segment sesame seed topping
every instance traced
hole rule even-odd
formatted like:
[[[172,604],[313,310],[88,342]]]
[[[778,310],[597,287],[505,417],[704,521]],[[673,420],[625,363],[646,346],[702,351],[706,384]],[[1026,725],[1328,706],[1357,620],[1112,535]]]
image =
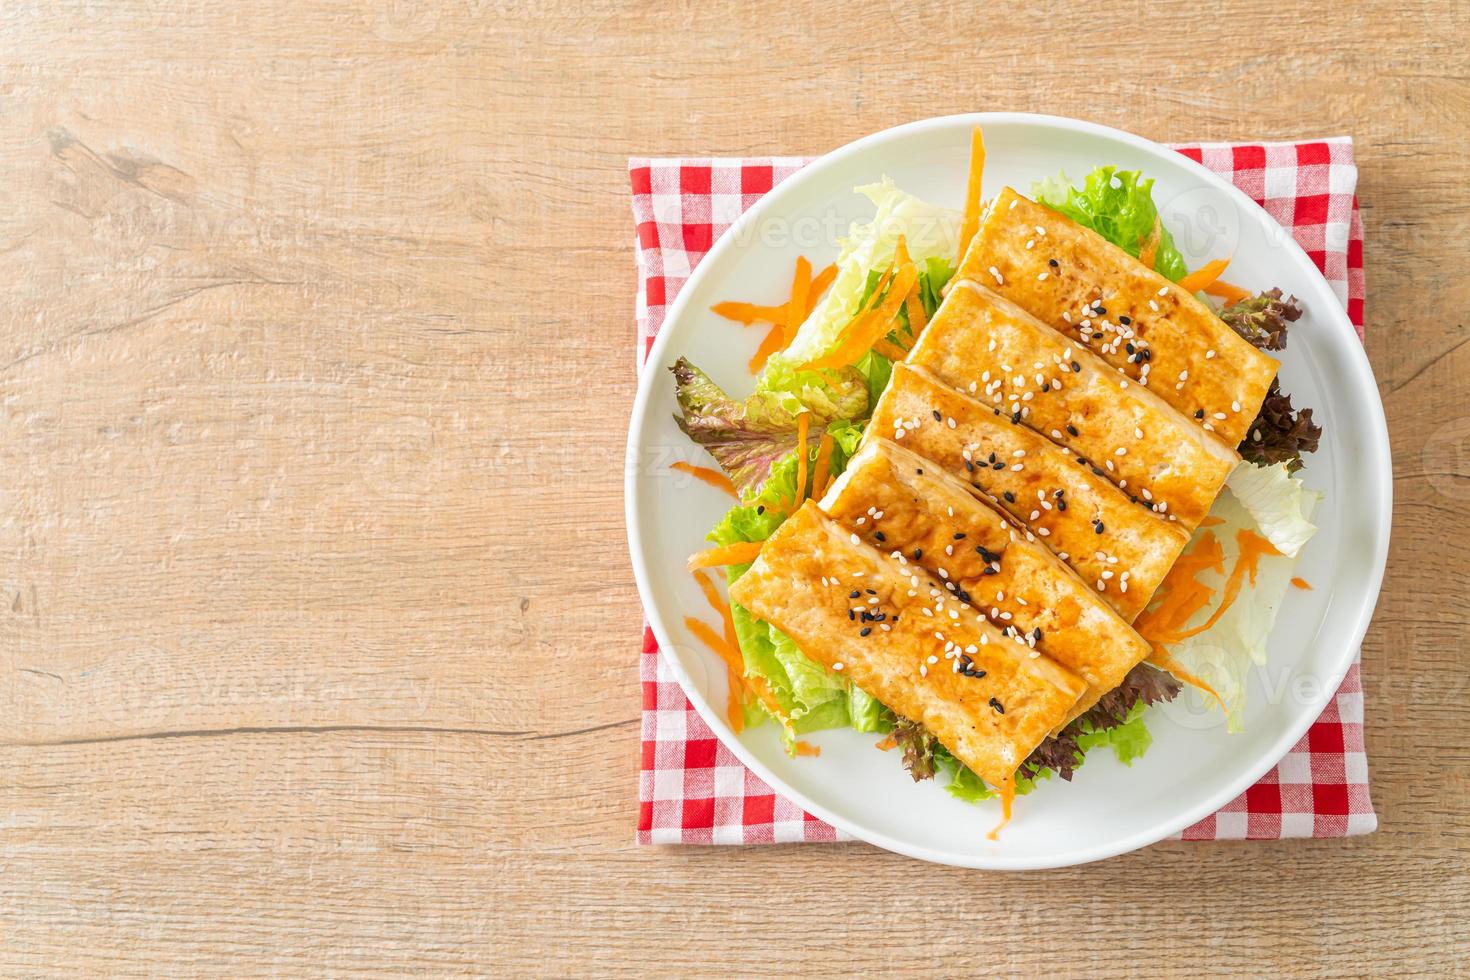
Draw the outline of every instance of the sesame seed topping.
[[[998,267],[991,265],[988,270],[995,280],[998,285],[1004,285],[1004,280],[997,268]]]

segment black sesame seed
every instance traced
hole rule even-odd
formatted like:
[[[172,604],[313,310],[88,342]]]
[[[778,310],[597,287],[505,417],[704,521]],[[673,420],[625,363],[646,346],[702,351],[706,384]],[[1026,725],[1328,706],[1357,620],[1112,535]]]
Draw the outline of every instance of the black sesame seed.
[[[1059,268],[1059,262],[1054,258],[1048,260],[1048,264],[1053,268]]]
[[[1094,307],[1095,315],[1104,315],[1107,313],[1107,309],[1103,306],[1097,303]]]
[[[975,467],[973,461],[969,460],[965,460],[965,466],[968,472],[972,473],[975,472]]]
[[[1093,466],[1092,471],[1095,475],[1100,477],[1105,476],[1104,471],[1100,468]]]
[[[1061,499],[1065,494],[1065,490],[1061,488],[1054,490],[1053,495],[1054,499]]]
[[[1205,414],[1202,408],[1194,413],[1194,417],[1198,420],[1203,420]]]
[[[1010,491],[1006,491],[1002,494],[1005,500],[1010,503],[1015,503],[1016,499],[1014,493]]]
[[[865,637],[871,634],[873,628],[864,626],[860,631],[858,635]]]
[[[922,549],[915,549],[912,554],[912,558],[915,560],[920,560],[923,554]]]
[[[988,462],[994,464],[997,460],[996,453],[992,452],[988,456]]]
[[[1057,509],[1060,511],[1067,511],[1067,504],[1065,500],[1059,500],[1057,504]]]
[[[1071,368],[1074,373],[1080,373],[1081,367],[1079,363],[1075,361],[1071,361]]]
[[[870,596],[877,595],[876,590],[869,588],[864,591]]]
[[[878,531],[880,532],[875,532],[875,539],[880,542],[885,542],[886,538],[884,532]]]
[[[923,475],[923,469],[921,468],[916,468],[916,474],[919,475]]]
[[[1021,410],[1017,409],[1011,416],[1011,420],[1012,424],[1017,424],[1021,421],[1022,414]]]
[[[1005,463],[997,461],[991,465],[992,470],[1001,470],[1005,469]]]
[[[1003,704],[995,697],[991,697],[988,703],[996,712],[1003,715],[1005,711]]]
[[[854,589],[849,594],[849,598],[854,599],[859,598],[861,594],[860,590]]]
[[[757,515],[762,515],[765,513],[765,509],[764,505],[758,505],[757,510]]]
[[[957,532],[953,534],[953,540],[963,540],[967,536],[965,532]]]
[[[1032,633],[1032,637],[1038,642],[1040,642],[1042,638],[1042,631],[1040,627],[1036,627]]]
[[[942,421],[942,417],[940,412],[937,409],[932,411],[932,415],[935,421]]]
[[[852,609],[848,609],[848,617],[850,621],[854,621],[856,618],[856,612]]]
[[[1092,335],[1092,339],[1097,340],[1103,337],[1103,332],[1094,332]]]
[[[1131,317],[1127,315],[1120,315],[1118,318],[1119,323],[1125,326],[1130,325],[1132,321]]]
[[[1075,425],[1069,424],[1066,427],[1066,431],[1071,435],[1075,437],[1079,435],[1079,432]]]
[[[992,566],[987,566],[982,574],[985,575],[993,575],[998,574],[998,569]]]
[[[1100,535],[1104,533],[1105,529],[1104,523],[1100,520],[1095,522],[1094,527],[1095,533]]]
[[[1128,354],[1132,355],[1136,353],[1136,349],[1134,345],[1130,342],[1125,344],[1125,348]]]

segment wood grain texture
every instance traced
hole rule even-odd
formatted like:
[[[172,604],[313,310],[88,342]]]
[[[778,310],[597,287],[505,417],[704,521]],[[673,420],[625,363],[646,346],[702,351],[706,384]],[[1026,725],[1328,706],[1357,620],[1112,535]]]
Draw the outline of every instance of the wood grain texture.
[[[1452,0],[1307,6],[1248,0],[1218,7],[912,3],[890,9],[751,1],[737,5],[491,0],[424,8],[407,2],[101,3],[8,3],[0,13],[0,939],[0,973],[258,974],[447,972],[663,974],[929,972],[1463,973],[1470,968],[1470,757],[1464,652],[1470,645],[1464,521],[1470,514],[1470,285],[1464,243],[1469,232],[1470,8]],[[1162,140],[1355,136],[1368,247],[1370,354],[1390,417],[1399,501],[1385,591],[1363,651],[1377,835],[1349,841],[1160,845],[1091,867],[1007,877],[923,866],[861,845],[734,849],[634,847],[638,606],[623,542],[620,455],[632,392],[633,274],[625,157],[645,153],[818,153],[894,122],[997,107],[1083,116]]]

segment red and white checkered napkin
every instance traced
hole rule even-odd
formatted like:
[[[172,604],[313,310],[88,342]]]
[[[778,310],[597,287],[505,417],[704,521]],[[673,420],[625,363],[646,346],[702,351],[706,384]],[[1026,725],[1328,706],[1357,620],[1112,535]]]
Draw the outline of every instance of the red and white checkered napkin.
[[[722,745],[696,713],[661,656],[651,630],[645,627],[641,663],[643,705],[639,843],[747,844],[845,839],[845,835],[777,795]],[[639,276],[637,311],[640,367],[674,297],[720,234],[760,197],[807,162],[803,158],[681,159],[631,159],[630,164]],[[1217,813],[1186,829],[1180,836],[1189,840],[1333,837],[1370,833],[1378,823],[1370,801],[1363,737],[1363,705],[1359,666],[1355,661],[1333,701],[1298,744],[1265,777]],[[1294,143],[1184,145],[1177,150],[1231,180],[1295,237],[1343,301],[1353,325],[1362,334],[1364,290],[1362,230],[1355,197],[1356,173],[1349,138]]]

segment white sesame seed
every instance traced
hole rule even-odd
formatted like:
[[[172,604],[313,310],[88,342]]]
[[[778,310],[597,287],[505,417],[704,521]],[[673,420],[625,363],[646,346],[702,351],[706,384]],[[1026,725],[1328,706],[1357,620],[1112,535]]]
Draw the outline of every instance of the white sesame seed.
[[[1019,463],[1011,465],[1010,470],[1014,472],[1020,472],[1023,468],[1023,464]]]
[[[1224,420],[1228,417],[1224,412],[1214,412],[1213,417],[1217,420]]]
[[[998,285],[1003,285],[1005,281],[996,267],[992,265],[988,270],[995,280]]]
[[[1058,558],[1064,561],[1069,560],[1070,556],[1068,552],[1058,552],[1057,555]]]
[[[1020,458],[1025,457],[1026,453],[1024,449],[1017,449],[1012,454],[1013,458]]]
[[[1152,501],[1153,498],[1151,493],[1146,487],[1140,492],[1145,500]]]
[[[855,545],[860,543],[860,538],[858,534],[852,532],[851,536],[851,543]]]
[[[927,665],[920,665],[919,673],[921,677],[926,677],[928,672]]]
[[[1044,537],[1050,536],[1050,530],[1044,527],[1037,528],[1037,533]]]
[[[1038,281],[1045,281],[1048,277],[1048,272],[1043,272],[1037,275]]]
[[[1038,519],[1040,515],[1040,510],[1033,510],[1030,514],[1028,520],[1034,521]]]
[[[1206,359],[1213,359],[1216,355],[1216,351],[1213,349],[1211,349],[1206,351]]]
[[[927,663],[932,665],[938,663],[938,657],[935,655],[930,655],[927,659]]]
[[[844,662],[834,662],[833,667],[834,671],[840,671],[844,669]]]
[[[1028,239],[1025,246],[1026,249],[1029,250],[1033,249],[1035,244],[1034,239]]]
[[[1046,233],[1045,229],[1041,226],[1033,226],[1038,236],[1045,237]]]
[[[1103,580],[1099,579],[1096,583],[1096,591],[1103,592],[1106,588],[1106,584]]]
[[[1009,206],[1008,210],[1012,210],[1018,205],[1019,201],[1018,199],[1012,201]]]
[[[1055,439],[1059,439],[1062,437],[1062,433],[1056,429],[1051,429],[1050,432],[1051,437]]]
[[[1159,308],[1156,302],[1152,298],[1148,302],[1150,309],[1154,312],[1159,312]]]
[[[1135,428],[1134,434],[1136,439],[1143,439],[1143,434],[1141,428]]]
[[[1241,403],[1238,401],[1232,401],[1231,408],[1232,412],[1238,413],[1242,410]]]
[[[1157,295],[1159,296],[1163,296],[1167,295],[1168,287],[1164,286],[1159,288]]]
[[[1115,449],[1114,454],[1120,457],[1126,455],[1127,451],[1126,447],[1119,447]]]

